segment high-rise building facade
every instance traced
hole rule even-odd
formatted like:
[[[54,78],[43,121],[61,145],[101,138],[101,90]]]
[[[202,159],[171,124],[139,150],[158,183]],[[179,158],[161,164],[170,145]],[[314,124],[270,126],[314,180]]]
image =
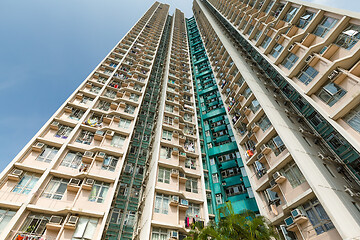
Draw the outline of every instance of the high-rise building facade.
[[[194,1],[193,10],[215,77],[239,149],[260,213],[268,218],[287,239],[360,239],[359,190],[360,140],[359,127],[356,123],[359,109],[359,75],[357,71],[360,63],[359,52],[360,48],[359,39],[360,20],[358,14],[313,5],[298,1],[249,1],[199,0]]]
[[[186,19],[179,9],[169,16],[169,5],[155,2],[149,9],[22,150],[0,175],[0,239],[73,239],[183,239],[195,221],[206,225],[209,220],[220,220],[216,210],[230,200],[236,213],[251,210],[267,217],[284,239],[360,239],[360,116],[359,112],[360,46],[360,15],[297,1],[265,0],[195,0],[193,4],[194,17]]]

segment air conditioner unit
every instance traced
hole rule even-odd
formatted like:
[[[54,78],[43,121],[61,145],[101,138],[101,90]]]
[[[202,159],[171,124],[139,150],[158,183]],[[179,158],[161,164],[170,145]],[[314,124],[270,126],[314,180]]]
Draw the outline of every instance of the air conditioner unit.
[[[306,57],[305,62],[308,63],[312,60],[314,56],[312,55],[310,55]]]
[[[294,224],[294,221],[292,217],[289,217],[285,219],[284,222],[287,227],[292,226],[290,225]]]
[[[179,174],[179,170],[177,169],[172,169],[172,170],[171,174],[174,175],[178,175]]]
[[[273,179],[275,179],[275,180],[282,176],[280,172],[275,172],[273,175]]]
[[[89,151],[85,151],[83,156],[85,157],[89,157],[89,158],[93,157],[93,152]]]
[[[114,121],[116,122],[120,122],[120,117],[118,116],[114,116]]]
[[[45,144],[43,143],[38,142],[32,146],[32,150],[36,152],[42,152],[44,147],[45,147]]]
[[[175,202],[177,202],[178,204],[179,200],[179,196],[177,196],[173,195],[172,197],[172,201]]]
[[[59,122],[55,121],[51,123],[50,128],[56,130],[58,130],[59,124]]]
[[[15,169],[11,172],[11,176],[12,175],[19,177],[19,178],[23,175],[24,171],[19,169]]]
[[[113,135],[114,137],[115,132],[110,130],[107,130],[106,133],[105,137],[108,139],[112,139]]]
[[[261,153],[257,155],[257,160],[260,160],[263,156],[264,158],[264,154]]]
[[[176,231],[171,231],[170,237],[174,239],[178,239],[178,232]]]
[[[303,212],[299,209],[295,209],[291,211],[291,214],[294,219],[301,216],[304,216]]]
[[[275,39],[275,41],[279,41],[281,36],[279,34]]]
[[[9,176],[7,176],[9,180],[18,181],[20,180],[24,172],[25,171],[16,168],[15,169],[11,171],[12,172],[7,175]]]
[[[60,225],[62,223],[63,217],[55,215],[52,215],[50,218],[49,223],[54,224],[58,224]]]
[[[288,51],[292,51],[295,46],[295,44],[292,44],[288,49]]]
[[[68,113],[72,113],[72,110],[73,108],[69,106],[66,106],[64,110],[64,111]]]
[[[83,98],[83,94],[81,93],[77,93],[76,96],[77,99],[82,99]]]
[[[279,196],[278,196],[277,192],[271,191],[272,190],[268,188],[268,189],[265,190],[266,195],[270,203],[276,202],[276,201],[280,200]]]
[[[101,159],[105,158],[106,154],[107,153],[102,152],[98,152],[97,157],[97,158],[101,158]]]
[[[90,178],[86,179],[85,184],[87,185],[91,185],[92,186],[95,182],[95,180],[93,179],[88,179]]]
[[[338,70],[334,70],[328,75],[328,79],[333,80],[338,76],[340,72]]]
[[[263,143],[260,147],[260,150],[263,151],[266,149],[266,145],[264,144]]]
[[[350,195],[351,197],[355,196],[355,192],[350,188],[346,186],[345,187],[344,185],[345,189],[344,191]]]
[[[180,202],[180,204],[184,206],[188,206],[189,203],[188,200],[184,199],[181,199]]]
[[[68,184],[68,185],[79,186],[81,182],[81,180],[76,178],[71,178]]]
[[[75,216],[70,216],[67,222],[67,224],[70,224],[76,226],[78,221],[79,217]]]

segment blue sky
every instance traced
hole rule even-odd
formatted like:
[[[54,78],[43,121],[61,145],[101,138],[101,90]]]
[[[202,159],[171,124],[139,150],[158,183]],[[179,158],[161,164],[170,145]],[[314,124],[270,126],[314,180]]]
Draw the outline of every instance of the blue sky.
[[[0,0],[0,7],[0,99],[2,103],[2,110],[0,116],[0,147],[0,171],[6,166],[76,88],[153,3],[149,0],[104,0],[100,1],[90,0],[38,0],[26,1]],[[360,5],[358,0],[313,0],[313,2],[326,5],[360,12]],[[171,13],[175,6],[183,11],[187,17],[191,17],[192,0],[177,0],[169,1],[165,0],[161,2],[171,4]]]

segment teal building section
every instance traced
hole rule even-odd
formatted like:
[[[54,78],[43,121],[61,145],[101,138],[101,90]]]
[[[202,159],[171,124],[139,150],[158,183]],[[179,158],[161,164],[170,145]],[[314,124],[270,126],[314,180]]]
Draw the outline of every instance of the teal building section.
[[[328,149],[333,153],[336,158],[347,166],[355,177],[360,181],[360,153],[335,129],[332,126],[307,100],[300,95],[294,87],[268,62],[246,39],[242,37],[240,33],[206,0],[203,1],[207,7],[222,24],[228,32],[239,45],[248,54],[248,59],[253,61],[254,66],[259,67],[259,72],[268,78],[274,87],[274,91],[281,93],[285,100],[290,111],[299,117],[299,121],[303,121],[321,138],[321,142],[325,142]],[[340,167],[336,170],[340,173],[344,174],[347,179],[351,179],[347,172],[343,167]]]
[[[198,121],[202,131],[200,135],[202,134],[202,159],[205,171],[204,172],[205,180],[207,191],[207,200],[209,213],[214,215],[216,221],[220,220],[216,210],[226,202],[230,201],[236,213],[239,213],[245,210],[251,210],[258,213],[258,208],[250,186],[238,148],[228,119],[226,113],[204,46],[194,17],[186,20],[194,81],[198,106]]]

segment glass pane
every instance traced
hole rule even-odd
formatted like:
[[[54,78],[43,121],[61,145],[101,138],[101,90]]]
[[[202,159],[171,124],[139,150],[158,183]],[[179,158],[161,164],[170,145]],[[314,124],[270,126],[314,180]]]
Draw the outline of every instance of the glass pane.
[[[75,231],[73,237],[74,238],[79,238],[81,239],[83,237],[87,224],[89,220],[89,218],[84,217],[80,217],[80,218]]]
[[[90,219],[86,228],[86,230],[84,234],[84,239],[93,239],[93,236],[95,232],[97,226],[98,220],[96,219]]]

